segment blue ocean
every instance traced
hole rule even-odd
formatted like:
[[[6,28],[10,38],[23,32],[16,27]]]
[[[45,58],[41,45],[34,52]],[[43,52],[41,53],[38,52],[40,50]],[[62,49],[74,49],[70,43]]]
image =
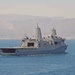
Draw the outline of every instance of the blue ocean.
[[[67,40],[66,42],[68,45],[68,47],[65,54],[54,54],[38,55],[24,56],[20,56],[6,55],[0,55],[0,75],[75,75],[75,40]],[[19,46],[21,44],[21,40],[0,40],[0,47],[15,46]]]

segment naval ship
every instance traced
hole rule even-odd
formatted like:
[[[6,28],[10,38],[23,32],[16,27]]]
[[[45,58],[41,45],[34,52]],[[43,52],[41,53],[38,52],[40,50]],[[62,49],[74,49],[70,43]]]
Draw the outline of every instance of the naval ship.
[[[67,48],[67,45],[65,43],[65,39],[61,37],[57,36],[56,30],[53,28],[52,30],[52,34],[50,36],[46,37],[42,37],[42,35],[40,27],[37,25],[36,29],[35,38],[31,38],[27,37],[27,36],[23,38],[21,45],[17,47],[6,47],[0,48],[0,54],[8,54],[23,55],[29,55],[44,54],[53,54],[64,53]]]

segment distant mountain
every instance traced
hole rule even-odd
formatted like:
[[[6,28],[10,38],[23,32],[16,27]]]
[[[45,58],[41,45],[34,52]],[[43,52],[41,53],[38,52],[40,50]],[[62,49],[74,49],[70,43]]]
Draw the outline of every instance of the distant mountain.
[[[51,29],[54,28],[57,30],[58,35],[59,35],[68,39],[75,39],[75,19],[74,18],[70,19],[65,18],[61,17],[42,17],[38,16],[40,17],[34,16],[20,15],[0,15],[0,38],[5,39],[21,39],[26,35],[30,37],[34,37],[32,36],[35,35],[35,29],[37,25],[37,21],[40,28],[41,26],[43,36],[46,36],[51,34]]]

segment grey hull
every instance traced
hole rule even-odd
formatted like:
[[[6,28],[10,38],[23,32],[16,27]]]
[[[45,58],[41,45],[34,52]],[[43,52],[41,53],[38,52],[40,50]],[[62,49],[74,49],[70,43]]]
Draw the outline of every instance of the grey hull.
[[[63,46],[53,49],[49,50],[48,49],[44,50],[40,49],[40,50],[37,48],[1,48],[0,50],[0,54],[8,54],[13,55],[11,54],[18,55],[31,55],[44,54],[55,54],[64,53],[67,48],[67,45]]]
[[[28,50],[24,49],[26,50],[16,50],[15,54],[16,52],[16,55],[30,55],[43,54],[55,54],[64,53],[67,48],[67,46],[63,46],[56,49],[50,50],[40,50],[36,49]]]

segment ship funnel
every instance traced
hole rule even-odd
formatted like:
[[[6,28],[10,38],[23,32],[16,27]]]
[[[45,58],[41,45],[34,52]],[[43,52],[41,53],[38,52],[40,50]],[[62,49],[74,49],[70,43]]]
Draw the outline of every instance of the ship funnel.
[[[42,39],[41,29],[39,27],[37,22],[36,32],[35,35],[35,39],[39,41],[43,40]]]
[[[52,36],[53,36],[57,35],[56,31],[53,27],[52,32]]]

